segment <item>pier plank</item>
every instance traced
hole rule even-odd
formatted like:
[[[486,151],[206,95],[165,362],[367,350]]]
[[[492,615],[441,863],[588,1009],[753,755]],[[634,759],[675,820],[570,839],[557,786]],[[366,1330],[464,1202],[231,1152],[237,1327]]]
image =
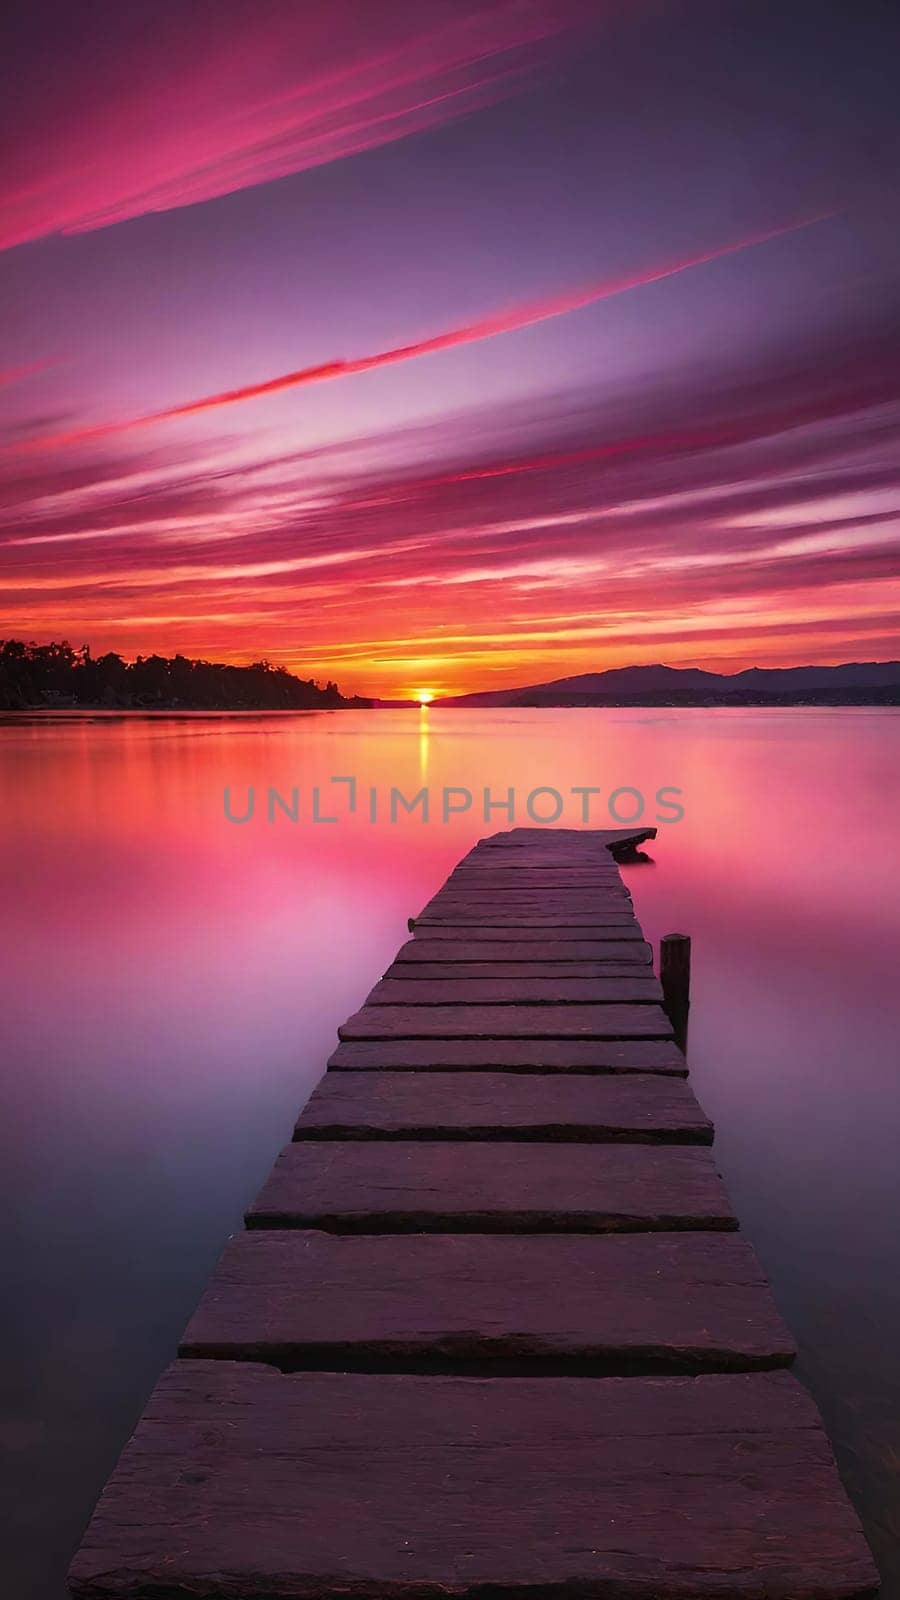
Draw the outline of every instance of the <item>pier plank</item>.
[[[487,928],[501,928],[507,938],[524,938],[524,929],[543,930],[544,940],[549,927],[563,939],[602,939],[602,934],[596,934],[597,928],[609,928],[612,939],[645,939],[636,917],[602,910],[587,912],[555,912],[549,909],[542,912],[514,912],[494,909],[480,914],[471,910],[441,910],[437,912],[424,912],[414,919],[416,928],[428,928],[430,937],[432,928],[477,928],[479,939],[487,938]]]
[[[557,925],[546,928],[539,922],[532,926],[525,925],[521,918],[514,918],[504,927],[481,923],[468,926],[450,922],[418,922],[413,918],[412,939],[453,939],[461,945],[473,940],[481,944],[549,944],[565,952],[571,944],[645,944],[644,934],[635,917],[624,920],[619,916],[615,922],[583,923],[572,928]]]
[[[556,879],[572,886],[586,880],[621,884],[623,880],[619,866],[607,854],[606,861],[587,857],[555,857],[554,853],[546,850],[542,852],[534,852],[529,859],[498,860],[463,858],[453,869],[446,881],[489,879],[504,880],[517,879],[523,883],[539,880],[551,885]]]
[[[504,906],[545,906],[552,910],[593,910],[593,906],[603,909],[632,911],[631,897],[622,890],[441,890],[425,903],[429,906],[470,906],[479,911],[503,901]]]
[[[405,1039],[341,1042],[328,1060],[328,1070],[379,1071],[429,1070],[440,1071],[499,1071],[528,1074],[573,1073],[658,1073],[686,1077],[688,1069],[684,1054],[672,1040],[489,1039]]]
[[[523,848],[480,852],[476,850],[460,860],[450,876],[505,875],[512,873],[535,876],[543,874],[551,878],[555,875],[563,875],[567,878],[581,874],[612,880],[621,878],[621,865],[609,852],[596,853],[565,850],[558,852],[545,844],[527,850]]]
[[[330,1072],[320,1081],[295,1125],[294,1139],[483,1139],[608,1141],[614,1139],[712,1143],[713,1129],[684,1079],[656,1074],[556,1075],[476,1073],[462,1085],[458,1072]]]
[[[608,873],[598,874],[592,871],[575,870],[565,876],[556,871],[534,869],[528,872],[512,867],[501,871],[484,869],[452,874],[436,892],[481,895],[492,892],[531,895],[545,893],[556,895],[564,894],[605,896],[613,894],[619,897],[630,894],[630,889],[615,867]]]
[[[437,1234],[399,1236],[336,1236],[313,1231],[250,1231],[231,1240],[181,1341],[178,1353],[187,1358],[263,1359],[293,1368],[331,1363],[331,1370],[378,1364],[379,1370],[402,1370],[403,1362],[429,1363],[429,1371],[468,1361],[508,1368],[524,1361],[556,1370],[640,1369],[649,1371],[748,1370],[788,1365],[796,1353],[794,1343],[775,1308],[764,1274],[750,1246],[736,1234],[713,1233],[510,1236]]]
[[[477,842],[472,850],[515,849],[525,846],[541,845],[548,837],[553,839],[553,848],[588,848],[613,852],[618,848],[637,845],[657,837],[657,826],[632,824],[611,828],[550,826],[546,824],[520,825],[486,836]]]
[[[563,859],[557,862],[545,854],[535,856],[529,861],[464,860],[448,877],[447,884],[464,883],[486,887],[489,883],[501,886],[517,883],[521,886],[552,886],[563,883],[568,888],[582,884],[617,885],[623,882],[619,867],[609,859],[606,863],[591,860]]]
[[[511,897],[485,896],[483,902],[437,901],[419,910],[415,920],[472,918],[490,925],[496,925],[498,916],[513,922],[519,919],[529,923],[536,918],[550,918],[550,926],[559,925],[564,926],[573,921],[577,927],[582,919],[598,919],[598,925],[610,925],[605,921],[610,916],[630,922],[636,920],[629,902],[620,901],[621,910],[612,909],[595,902],[573,903],[570,898],[555,905],[546,897],[538,897],[535,901],[517,902]]]
[[[507,1233],[634,1231],[733,1228],[737,1225],[709,1149],[699,1145],[476,1142],[384,1141],[293,1142],[281,1152],[270,1175],[247,1214],[247,1226],[321,1228],[336,1232],[392,1233],[416,1231],[464,1231]]]
[[[599,901],[587,898],[577,900],[567,895],[557,901],[539,894],[532,899],[518,899],[514,896],[491,893],[479,898],[437,898],[421,909],[417,916],[469,915],[489,921],[493,912],[499,910],[507,917],[521,917],[548,916],[552,919],[569,918],[620,916],[634,918],[631,902],[625,899]]]
[[[341,1593],[365,1600],[415,1600],[589,1596],[594,1600],[724,1600],[847,1600],[870,1592],[878,1581],[857,1520],[839,1482],[827,1440],[809,1397],[788,1372],[666,1377],[476,1379],[464,1377],[279,1372],[265,1365],[227,1361],[178,1361],[163,1375],[104,1492],[70,1573],[72,1593],[88,1600],[332,1600]]]
[[[478,960],[474,961],[456,960],[442,948],[442,959],[436,961],[418,960],[394,963],[385,971],[384,978],[406,981],[509,978],[514,979],[592,979],[617,977],[648,982],[656,981],[650,965],[636,962],[608,962],[572,961],[546,962]]]
[[[460,867],[475,866],[484,862],[485,866],[508,866],[513,862],[535,861],[538,866],[552,866],[560,861],[597,861],[597,866],[606,867],[618,864],[609,848],[596,842],[587,831],[581,834],[581,843],[575,838],[566,841],[555,826],[551,831],[551,845],[547,846],[542,837],[513,843],[503,843],[497,837],[480,839],[458,863]]]
[[[554,896],[571,895],[621,898],[629,893],[617,871],[603,876],[579,872],[573,873],[569,882],[550,872],[526,874],[511,868],[507,874],[477,872],[463,875],[452,874],[438,893],[461,896],[478,896],[500,892],[525,897],[547,894]]]
[[[570,886],[582,883],[622,883],[623,879],[615,861],[589,861],[572,858],[555,861],[533,857],[531,861],[473,861],[469,859],[460,862],[447,879],[447,883],[479,883],[483,886],[492,883],[507,885],[515,881],[521,885],[551,886],[558,882]]]
[[[471,941],[499,943],[506,942],[542,944],[546,946],[550,942],[557,947],[588,943],[598,944],[621,943],[645,944],[644,936],[636,919],[617,919],[613,923],[596,922],[568,928],[558,926],[547,928],[538,923],[529,927],[519,919],[512,919],[512,926],[456,926],[451,923],[417,923],[413,931],[414,938],[427,941],[445,940],[466,943]]]
[[[574,963],[590,964],[599,973],[604,967],[619,965],[652,965],[652,951],[650,945],[643,941],[560,940],[534,941],[465,939],[428,939],[423,936],[406,942],[394,958],[394,965],[446,962],[479,963],[514,963],[570,966]]]
[[[337,1029],[340,1040],[366,1039],[482,1037],[509,1038],[671,1038],[672,1024],[658,1005],[610,1004],[506,1005],[370,1005],[362,1008]]]
[[[475,1005],[599,1003],[662,1003],[662,990],[658,980],[649,973],[645,976],[572,978],[555,977],[457,977],[446,971],[441,978],[412,980],[387,977],[378,982],[367,997],[365,1005]]]

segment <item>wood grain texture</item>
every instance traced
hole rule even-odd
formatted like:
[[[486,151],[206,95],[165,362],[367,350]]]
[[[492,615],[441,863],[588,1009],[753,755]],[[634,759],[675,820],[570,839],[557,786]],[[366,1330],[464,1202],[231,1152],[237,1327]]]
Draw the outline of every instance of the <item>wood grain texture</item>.
[[[571,927],[559,926],[544,927],[539,923],[533,926],[526,925],[519,919],[510,926],[472,925],[456,926],[452,924],[432,923],[421,924],[414,929],[414,938],[430,942],[441,941],[492,943],[528,943],[559,948],[574,944],[623,943],[645,944],[644,936],[636,919],[620,919],[610,923],[594,922]]]
[[[575,873],[569,881],[550,873],[526,873],[513,869],[504,875],[477,873],[450,876],[440,890],[439,894],[461,898],[509,894],[524,898],[532,898],[543,895],[558,898],[569,895],[585,899],[631,898],[628,890],[618,874],[600,877]]]
[[[605,966],[652,966],[652,951],[650,945],[642,941],[559,941],[551,939],[546,941],[484,940],[463,938],[455,939],[428,939],[424,937],[410,939],[397,953],[393,965],[435,962],[499,962],[570,966],[574,963],[588,963],[599,972]]]
[[[566,877],[584,873],[604,877],[616,877],[621,875],[620,868],[608,851],[587,853],[564,849],[548,851],[537,848],[527,849],[521,848],[508,856],[498,855],[496,851],[482,851],[477,849],[461,859],[454,868],[451,877],[469,875],[484,872],[501,875],[511,872],[561,874]]]
[[[427,910],[450,905],[480,909],[501,903],[515,909],[548,906],[554,910],[569,909],[581,912],[597,908],[631,912],[633,908],[631,898],[623,888],[589,891],[577,891],[573,889],[511,889],[455,890],[449,887],[439,891],[426,904]]]
[[[623,978],[656,982],[651,965],[634,962],[544,962],[479,960],[470,962],[455,960],[444,953],[439,961],[414,960],[407,962],[396,961],[384,974],[384,978],[408,982],[432,980],[487,979],[506,978],[521,979]]]
[[[733,1228],[737,1225],[709,1149],[699,1145],[475,1142],[372,1141],[308,1142],[287,1145],[247,1215],[248,1226],[322,1228],[335,1232],[391,1233],[416,1231],[529,1232],[590,1232]]]
[[[577,888],[584,885],[612,885],[622,887],[625,881],[619,868],[613,861],[599,862],[548,859],[542,862],[513,860],[501,864],[475,863],[464,860],[456,866],[445,881],[449,885],[460,883],[471,883],[485,887],[491,882],[522,887],[536,884],[543,887],[559,884]]]
[[[685,1056],[672,1040],[544,1040],[503,1038],[499,1039],[401,1039],[386,1041],[357,1041],[341,1043],[328,1059],[328,1070],[379,1071],[429,1070],[463,1072],[499,1071],[530,1074],[569,1073],[661,1073],[685,1077],[688,1071]]]
[[[447,881],[452,882],[462,881],[474,883],[500,882],[516,878],[523,882],[560,883],[624,883],[620,869],[610,858],[604,863],[594,858],[561,857],[558,861],[544,857],[537,853],[526,858],[523,852],[514,858],[501,860],[497,858],[467,858],[454,869]]]
[[[486,1235],[423,1234],[398,1237],[339,1237],[318,1232],[255,1230],[231,1239],[180,1345],[181,1356],[265,1360],[291,1367],[329,1363],[330,1370],[429,1361],[436,1371],[442,1363],[543,1363],[558,1371],[570,1366],[675,1371],[763,1369],[789,1364],[796,1352],[750,1245],[732,1233],[705,1233],[501,1237]]]
[[[518,1038],[666,1038],[672,1035],[671,1023],[659,1006],[638,1004],[492,1005],[365,1005],[337,1029],[340,1040],[386,1040],[394,1038]]]
[[[444,971],[441,977],[412,979],[387,977],[377,983],[366,998],[365,1006],[386,1005],[408,1006],[421,1005],[560,1005],[574,1003],[600,1004],[617,1003],[662,1004],[662,987],[651,973],[641,976],[562,977],[558,976],[483,976],[467,977]]]
[[[480,840],[469,854],[475,851],[529,847],[545,848],[544,841],[551,840],[550,850],[564,849],[567,845],[574,849],[614,851],[623,847],[635,846],[657,837],[657,827],[634,825],[602,829],[569,828],[543,825],[523,825],[499,831]]]
[[[582,912],[567,910],[556,911],[550,908],[537,912],[527,910],[515,911],[495,902],[492,906],[480,911],[471,908],[449,909],[423,912],[416,916],[415,923],[423,927],[440,926],[516,929],[572,929],[574,938],[595,936],[584,934],[580,930],[604,927],[615,929],[615,938],[635,937],[643,940],[643,934],[634,916],[629,913],[617,913],[598,908]]]
[[[622,915],[633,920],[634,913],[630,902],[625,899],[599,901],[564,895],[557,900],[539,893],[527,899],[508,894],[490,893],[481,898],[436,897],[420,910],[415,920],[438,915],[473,916],[488,920],[495,911],[507,917],[524,917],[547,916],[551,918],[582,917],[597,917],[601,922],[610,916]]]
[[[482,1600],[485,1595],[608,1600],[847,1600],[870,1593],[878,1579],[810,1398],[785,1372],[684,1377],[487,1379],[319,1373],[282,1374],[267,1366],[223,1361],[180,1361],[164,1374],[98,1505],[70,1574],[71,1592],[82,1600],[331,1600]]]
[[[599,1141],[613,1140],[712,1143],[713,1128],[684,1079],[651,1074],[607,1075],[520,1075],[497,1072],[474,1073],[464,1081],[457,1072],[349,1072],[328,1072],[314,1090],[296,1125],[294,1139],[337,1138],[509,1139]]]
[[[621,877],[621,868],[606,851],[603,856],[570,852],[544,852],[534,849],[530,851],[520,850],[509,860],[487,852],[462,858],[453,869],[449,878],[476,876],[483,873],[500,877],[519,872],[523,877],[538,876],[560,877],[565,881],[576,879],[580,876],[602,879],[617,879]]]

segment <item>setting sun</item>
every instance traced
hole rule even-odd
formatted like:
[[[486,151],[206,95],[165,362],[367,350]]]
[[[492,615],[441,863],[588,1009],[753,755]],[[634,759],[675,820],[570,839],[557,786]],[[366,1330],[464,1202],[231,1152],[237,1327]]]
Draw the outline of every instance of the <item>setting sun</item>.
[[[430,704],[435,697],[434,692],[428,689],[417,689],[413,691],[413,697],[420,705],[424,706]]]

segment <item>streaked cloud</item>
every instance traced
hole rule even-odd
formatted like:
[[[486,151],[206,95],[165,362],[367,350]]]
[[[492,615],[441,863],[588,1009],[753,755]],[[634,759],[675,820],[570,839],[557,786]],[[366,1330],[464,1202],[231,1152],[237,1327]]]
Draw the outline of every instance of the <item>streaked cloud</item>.
[[[10,143],[10,176],[0,194],[0,249],[51,235],[100,229],[151,213],[192,205],[376,148],[451,121],[520,89],[546,48],[593,14],[587,0],[388,0],[364,8],[350,0],[329,0],[327,7],[268,0],[218,0],[214,15],[198,5],[154,10],[152,23],[128,5],[104,11],[102,39],[86,24],[53,82],[47,61],[17,82],[16,117]]]
[[[831,219],[831,213],[797,220],[709,248],[701,253],[640,270],[632,274],[602,280],[544,298],[522,302],[469,323],[446,329],[421,339],[356,358],[340,358],[181,403],[145,415],[62,432],[37,434],[33,439],[21,441],[19,448],[50,449],[93,441],[153,425],[268,396],[281,391],[353,376],[519,331],[539,323],[559,318],[616,296],[657,283]]]
[[[616,397],[604,390],[544,397],[533,405],[529,454],[510,454],[503,419],[477,408],[442,421],[430,443],[445,456],[421,470],[422,429],[409,429],[410,462],[402,466],[403,436],[394,436],[395,467],[372,469],[367,439],[343,440],[337,450],[262,459],[237,468],[211,445],[206,459],[115,454],[79,461],[77,480],[56,460],[24,477],[0,471],[2,605],[13,631],[98,639],[126,651],[179,648],[238,660],[258,652],[260,636],[270,656],[307,671],[327,672],[354,689],[391,693],[417,662],[448,689],[470,686],[488,671],[496,684],[665,654],[667,661],[745,665],[759,653],[772,662],[891,654],[885,642],[900,620],[900,344],[889,320],[760,358],[752,368],[697,372],[674,393],[665,383]]]

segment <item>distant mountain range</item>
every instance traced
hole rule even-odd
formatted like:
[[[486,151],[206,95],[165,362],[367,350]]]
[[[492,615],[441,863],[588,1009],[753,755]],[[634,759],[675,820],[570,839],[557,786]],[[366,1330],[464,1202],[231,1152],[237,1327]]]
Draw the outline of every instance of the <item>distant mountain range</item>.
[[[752,668],[729,675],[692,668],[678,669],[659,664],[588,673],[521,688],[480,692],[439,700],[438,705],[460,707],[523,707],[552,706],[838,704],[861,705],[900,704],[900,661],[781,668]]]

